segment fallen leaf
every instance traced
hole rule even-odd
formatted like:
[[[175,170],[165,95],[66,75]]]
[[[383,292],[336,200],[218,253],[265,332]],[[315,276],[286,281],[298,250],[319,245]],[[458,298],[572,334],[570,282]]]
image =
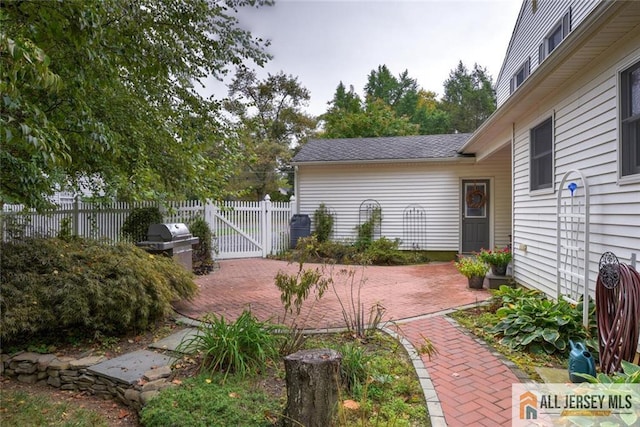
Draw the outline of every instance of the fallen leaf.
[[[353,410],[357,410],[360,408],[360,404],[357,402],[353,400],[344,400],[343,403],[343,407],[347,409]]]
[[[119,411],[118,418],[121,419],[125,418],[130,415],[129,411],[122,409]]]
[[[212,380],[208,378],[204,380],[206,381],[205,382],[208,384],[209,384],[213,381]]]
[[[265,411],[264,414],[265,418],[270,422],[275,425],[275,424],[278,420],[278,417],[274,414],[269,411]]]
[[[238,393],[232,392],[230,394],[229,392],[229,397],[234,398],[238,398],[240,397]]]

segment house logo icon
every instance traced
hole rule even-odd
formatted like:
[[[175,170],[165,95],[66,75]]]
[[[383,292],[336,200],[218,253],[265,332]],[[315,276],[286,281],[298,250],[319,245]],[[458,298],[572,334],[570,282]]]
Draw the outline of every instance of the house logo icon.
[[[519,418],[522,420],[527,419],[537,419],[537,413],[538,401],[537,396],[533,393],[528,391],[520,395]]]

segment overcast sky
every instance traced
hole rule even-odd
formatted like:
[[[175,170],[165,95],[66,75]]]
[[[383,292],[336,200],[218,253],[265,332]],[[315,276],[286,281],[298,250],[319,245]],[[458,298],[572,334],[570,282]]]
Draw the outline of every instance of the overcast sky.
[[[240,16],[241,26],[249,30],[256,36],[271,40],[270,52],[274,57],[259,74],[263,77],[283,71],[297,77],[300,83],[310,91],[311,97],[307,112],[316,116],[325,112],[338,84],[341,80],[347,88],[352,84],[357,92],[362,95],[367,76],[372,70],[385,63],[395,76],[406,69],[422,88],[436,92],[440,97],[443,92],[443,83],[460,59],[470,69],[475,62],[486,68],[496,81],[521,5],[521,0],[349,0],[276,0],[275,6],[243,10]],[[206,93],[221,97],[226,95],[225,87],[215,83],[207,84]]]

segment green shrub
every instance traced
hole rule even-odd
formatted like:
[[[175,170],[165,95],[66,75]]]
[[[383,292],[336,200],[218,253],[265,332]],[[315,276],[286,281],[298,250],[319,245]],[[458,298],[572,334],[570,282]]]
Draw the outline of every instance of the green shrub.
[[[327,241],[319,244],[316,248],[316,252],[322,260],[330,260],[337,263],[344,264],[352,264],[356,262],[356,257],[358,253],[357,249],[352,244],[348,243],[332,241]]]
[[[193,236],[199,238],[198,244],[193,245],[192,258],[192,264],[193,272],[200,275],[207,274],[212,271],[214,266],[213,257],[214,250],[213,245],[213,234],[208,224],[204,218],[198,216],[189,223],[189,230]]]
[[[148,229],[151,224],[162,223],[163,219],[162,215],[158,207],[146,207],[144,208],[134,208],[131,213],[126,219],[121,229],[121,233],[124,238],[133,243],[147,240]]]
[[[371,211],[371,214],[368,220],[356,227],[357,235],[355,245],[359,252],[367,249],[375,239],[376,230],[379,229],[382,219],[382,210],[378,207]]]
[[[334,220],[332,215],[322,202],[314,213],[315,234],[319,243],[322,243],[328,241],[333,229]]]
[[[73,233],[72,228],[73,221],[71,217],[64,217],[60,222],[59,230],[56,237],[62,240],[67,241],[74,237]]]
[[[331,262],[345,264],[351,264],[355,262],[355,258],[358,252],[356,248],[351,244],[328,240],[324,242],[319,242],[316,235],[305,237],[301,237],[298,241],[297,247],[293,254],[294,259],[304,262]]]
[[[245,310],[235,322],[228,323],[223,316],[218,317],[212,314],[205,316],[197,334],[187,339],[178,346],[180,351],[188,354],[196,352],[202,355],[202,368],[208,372],[221,371],[226,374],[231,372],[244,376],[251,372],[255,372],[262,369],[269,360],[273,360],[277,355],[280,347],[279,338],[276,333],[277,327],[268,323],[258,321],[250,311]]]
[[[18,243],[2,243],[0,258],[0,308],[1,312],[0,338],[10,342],[26,339],[32,335],[55,333],[61,337],[69,331],[113,335],[144,329],[153,322],[171,313],[171,302],[178,299],[188,299],[195,296],[197,288],[190,274],[168,258],[150,255],[132,244],[105,245],[94,241],[75,238],[68,241],[52,238],[48,239],[33,239]]]
[[[410,253],[406,253],[398,249],[400,243],[399,239],[391,240],[385,237],[380,238],[371,242],[362,254],[359,255],[358,259],[362,264],[385,265],[399,265],[406,264],[411,255]]]
[[[308,237],[300,238],[296,249],[292,255],[293,259],[308,262],[326,262],[344,264],[401,265],[424,263],[430,261],[428,253],[423,251],[407,251],[399,250],[400,240],[391,240],[385,237],[370,242],[366,248],[360,250],[357,245],[351,243],[328,240],[323,242],[319,242],[317,236],[313,235]]]

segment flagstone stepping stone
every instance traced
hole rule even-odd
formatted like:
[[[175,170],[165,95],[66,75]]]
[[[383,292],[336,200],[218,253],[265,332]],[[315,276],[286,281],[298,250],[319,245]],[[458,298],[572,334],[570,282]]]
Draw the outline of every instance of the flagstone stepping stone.
[[[151,351],[145,350],[138,350],[103,362],[90,367],[87,371],[94,374],[109,378],[115,381],[132,385],[139,381],[148,370],[163,366],[170,366],[176,359],[172,357]]]
[[[561,369],[545,367],[535,367],[535,370],[545,383],[570,383],[569,375],[567,369]]]
[[[199,332],[197,328],[186,328],[162,339],[149,345],[150,348],[157,349],[173,351],[177,351],[178,347],[183,340],[186,341],[196,336]]]

